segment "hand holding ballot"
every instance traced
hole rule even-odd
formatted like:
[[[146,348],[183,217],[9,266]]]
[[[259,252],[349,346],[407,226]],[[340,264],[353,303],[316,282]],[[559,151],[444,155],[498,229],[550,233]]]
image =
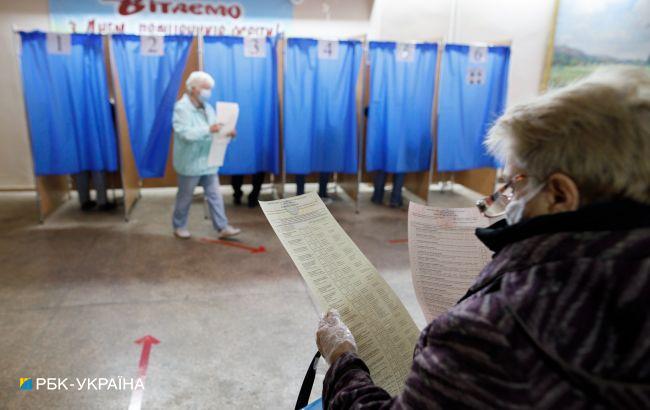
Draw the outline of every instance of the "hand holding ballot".
[[[343,323],[337,310],[331,308],[320,320],[317,332],[317,345],[319,350],[328,363],[333,363],[341,355],[348,352],[357,352],[357,347],[354,337],[347,326]]]
[[[237,135],[236,128],[239,112],[239,106],[237,103],[223,102],[217,102],[216,107],[216,123],[210,126],[210,131],[213,137],[209,155],[209,164],[212,166],[222,166],[224,161],[225,156],[228,145],[232,139]]]

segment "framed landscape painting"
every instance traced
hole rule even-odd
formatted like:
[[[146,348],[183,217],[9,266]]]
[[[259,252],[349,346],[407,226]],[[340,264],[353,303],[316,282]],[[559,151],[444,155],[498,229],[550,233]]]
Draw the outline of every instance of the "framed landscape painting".
[[[544,77],[549,88],[562,86],[588,74],[600,66],[629,65],[642,66],[650,71],[650,0],[557,0],[556,19],[550,74]]]

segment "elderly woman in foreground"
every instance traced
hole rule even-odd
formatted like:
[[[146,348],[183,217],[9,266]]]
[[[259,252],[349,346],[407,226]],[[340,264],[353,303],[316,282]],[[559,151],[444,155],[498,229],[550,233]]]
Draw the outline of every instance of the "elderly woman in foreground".
[[[321,321],[317,335],[318,348],[331,365],[324,381],[323,394],[325,409],[369,408],[501,408],[650,408],[650,75],[641,69],[622,68],[598,72],[575,84],[510,109],[493,127],[487,139],[488,150],[506,163],[507,185],[480,204],[481,210],[490,217],[503,213],[506,218],[488,228],[477,229],[477,237],[496,254],[457,306],[432,321],[423,331],[415,349],[412,367],[402,393],[394,398],[374,384],[363,361],[356,354],[355,340],[335,312],[329,312]]]

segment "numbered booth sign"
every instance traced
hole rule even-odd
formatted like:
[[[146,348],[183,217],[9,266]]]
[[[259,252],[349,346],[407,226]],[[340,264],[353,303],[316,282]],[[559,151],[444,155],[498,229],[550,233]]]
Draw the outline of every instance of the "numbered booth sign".
[[[115,171],[118,167],[116,142],[105,69],[103,40],[100,35],[86,34],[48,34],[40,32],[21,32],[22,49],[21,64],[24,94],[36,175],[58,175],[76,173],[83,171]]]
[[[230,175],[252,174],[260,172],[278,173],[279,169],[278,155],[279,151],[279,139],[277,77],[276,39],[271,37],[261,38],[256,37],[246,38],[226,36],[205,36],[203,50],[204,70],[215,78],[215,84],[210,103],[215,105],[217,101],[239,103],[239,115],[237,125],[237,137],[228,146],[223,165],[219,170],[219,174]]]
[[[131,144],[140,178],[155,178],[164,176],[171,138],[173,108],[181,83],[193,36],[140,36],[119,34],[111,37],[113,52],[126,113]]]
[[[506,47],[488,47],[461,45],[446,45],[443,56],[440,83],[439,117],[438,128],[438,171],[456,171],[486,167],[496,167],[500,165],[487,153],[483,144],[486,135],[491,125],[502,113],[505,107],[506,99],[510,49]]]
[[[389,42],[370,42],[370,102],[367,122],[366,167],[367,171],[383,171],[397,173],[427,171],[430,165],[432,149],[431,122],[436,70],[437,44],[433,43],[410,44]]]
[[[356,102],[356,86],[360,68],[362,49],[360,41],[325,41],[321,40],[290,38],[287,42],[284,75],[284,147],[287,174],[308,174],[312,172],[325,172],[356,173],[358,164]]]

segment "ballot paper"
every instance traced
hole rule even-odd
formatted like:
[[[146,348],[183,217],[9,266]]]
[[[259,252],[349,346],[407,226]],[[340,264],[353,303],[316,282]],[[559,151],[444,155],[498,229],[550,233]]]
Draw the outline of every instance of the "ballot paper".
[[[429,207],[411,202],[409,206],[408,219],[408,244],[412,278],[416,296],[428,323],[456,304],[474,282],[482,269],[491,259],[492,254],[474,235],[475,228],[486,226],[489,221],[474,208],[460,208],[450,209]]]
[[[223,102],[216,102],[216,123],[223,125],[219,132],[212,134],[212,143],[210,149],[208,160],[208,166],[222,166],[223,164],[226,151],[231,139],[228,134],[235,130],[239,113],[239,106],[237,103]]]
[[[322,201],[314,192],[287,199],[259,203],[272,227],[303,277],[323,312],[332,307],[339,310],[343,320],[350,329],[356,340],[359,355],[367,365],[375,383],[394,395],[399,394],[402,390],[412,362],[412,356],[419,334],[419,330],[404,306],[389,286],[336,221]]]

